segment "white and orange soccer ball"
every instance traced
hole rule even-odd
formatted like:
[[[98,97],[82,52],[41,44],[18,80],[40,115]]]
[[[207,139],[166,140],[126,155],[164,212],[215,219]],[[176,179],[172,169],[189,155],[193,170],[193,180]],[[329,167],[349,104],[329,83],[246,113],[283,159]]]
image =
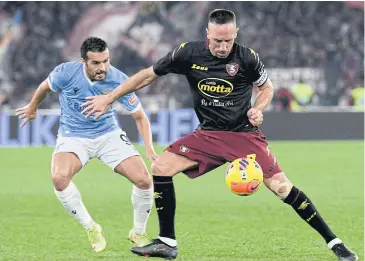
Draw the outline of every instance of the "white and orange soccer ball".
[[[257,154],[251,154],[244,158],[239,158],[230,163],[227,169],[225,177],[226,184],[231,191],[235,194],[242,196],[246,196],[251,195],[257,192],[260,188],[263,182],[263,173],[261,167],[255,160]]]

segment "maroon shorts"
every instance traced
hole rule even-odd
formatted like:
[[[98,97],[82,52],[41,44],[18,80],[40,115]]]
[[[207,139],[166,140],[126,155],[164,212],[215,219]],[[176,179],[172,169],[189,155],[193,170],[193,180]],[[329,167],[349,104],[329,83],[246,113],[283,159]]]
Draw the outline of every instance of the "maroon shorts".
[[[226,163],[241,157],[245,157],[249,154],[256,154],[256,160],[262,168],[265,178],[268,178],[282,171],[274,156],[268,148],[268,144],[264,135],[259,130],[252,132],[240,132],[218,131],[213,131],[197,130],[186,136],[181,138],[172,144],[167,149],[168,151],[188,158],[194,161],[198,162],[198,166],[183,172],[190,178],[195,178],[204,174]]]

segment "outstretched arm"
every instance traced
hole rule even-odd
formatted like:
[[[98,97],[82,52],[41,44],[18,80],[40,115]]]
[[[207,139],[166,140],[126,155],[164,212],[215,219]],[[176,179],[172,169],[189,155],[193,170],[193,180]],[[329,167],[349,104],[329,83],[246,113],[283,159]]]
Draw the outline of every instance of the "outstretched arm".
[[[21,127],[25,126],[27,122],[32,120],[35,119],[37,110],[42,101],[44,100],[48,93],[52,91],[49,85],[47,80],[44,80],[39,86],[36,91],[30,103],[25,106],[21,108],[16,109],[16,114],[19,118],[23,120],[21,124]]]
[[[87,113],[86,118],[90,117],[93,113],[97,112],[95,116],[95,120],[97,119],[106,112],[111,104],[121,97],[144,87],[148,85],[158,78],[153,69],[153,66],[148,68],[144,69],[137,73],[132,76],[120,85],[107,95],[103,95],[90,97],[86,97],[87,102],[83,103],[80,107],[87,107],[81,113]]]
[[[132,76],[123,83],[120,85],[107,95],[110,102],[109,104],[111,104],[121,97],[125,95],[140,89],[143,88],[151,83],[156,79],[159,77],[154,73],[153,68],[152,66],[150,67],[142,70]]]
[[[82,112],[87,118],[95,113],[94,119],[97,120],[102,115],[107,112],[108,109],[111,104],[121,97],[144,87],[151,83],[160,76],[170,73],[185,74],[189,64],[186,59],[189,55],[189,48],[185,47],[189,43],[183,43],[158,61],[154,66],[144,69],[132,76],[107,95],[96,96],[90,97],[86,97],[86,102],[81,105],[81,107],[87,107]]]

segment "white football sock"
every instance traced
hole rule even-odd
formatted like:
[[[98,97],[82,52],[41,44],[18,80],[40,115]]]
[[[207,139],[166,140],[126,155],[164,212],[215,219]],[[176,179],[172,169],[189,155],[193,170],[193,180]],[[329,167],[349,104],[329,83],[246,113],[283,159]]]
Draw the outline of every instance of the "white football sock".
[[[160,237],[159,235],[158,239],[159,239],[166,244],[172,247],[176,247],[177,245],[177,240],[165,237]]]
[[[146,227],[149,216],[152,208],[153,202],[153,186],[150,188],[146,190],[142,190],[133,185],[131,200],[132,200],[132,204],[134,211],[134,230],[136,233],[143,234],[146,232]]]
[[[338,238],[336,238],[332,240],[328,243],[328,248],[331,249],[332,249],[334,245],[342,243],[342,241]]]
[[[82,201],[80,193],[74,183],[71,181],[69,185],[66,189],[62,191],[57,191],[55,188],[54,190],[57,197],[61,202],[65,208],[70,214],[76,218],[85,229],[89,229],[93,226],[94,222],[85,207]]]

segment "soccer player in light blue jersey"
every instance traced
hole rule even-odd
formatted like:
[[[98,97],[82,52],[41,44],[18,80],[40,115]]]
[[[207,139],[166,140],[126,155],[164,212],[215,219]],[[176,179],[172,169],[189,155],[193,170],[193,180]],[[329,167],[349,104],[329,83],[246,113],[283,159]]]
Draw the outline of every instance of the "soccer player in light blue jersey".
[[[141,246],[150,243],[146,235],[146,225],[153,202],[153,189],[151,178],[145,165],[139,154],[129,140],[125,132],[117,126],[114,109],[110,109],[106,114],[96,120],[92,117],[87,119],[81,112],[83,108],[79,107],[87,96],[104,95],[123,83],[128,77],[122,72],[110,65],[109,53],[106,42],[99,38],[92,37],[85,40],[81,47],[81,62],[69,62],[58,65],[40,85],[36,91],[30,103],[24,107],[17,109],[17,114],[22,121],[22,126],[36,117],[37,108],[49,92],[58,92],[61,111],[57,142],[53,153],[51,170],[55,194],[69,213],[75,217],[81,224],[86,229],[93,251],[100,252],[104,250],[106,245],[101,226],[94,221],[83,204],[80,193],[72,181],[72,177],[82,169],[90,159],[97,158],[113,169],[117,173],[123,175],[133,183],[132,200],[134,211],[134,226],[129,233],[130,240]],[[152,161],[158,157],[154,150],[149,120],[148,120],[137,96],[133,93],[121,97],[119,101],[123,106],[134,118],[145,145],[147,157]]]

